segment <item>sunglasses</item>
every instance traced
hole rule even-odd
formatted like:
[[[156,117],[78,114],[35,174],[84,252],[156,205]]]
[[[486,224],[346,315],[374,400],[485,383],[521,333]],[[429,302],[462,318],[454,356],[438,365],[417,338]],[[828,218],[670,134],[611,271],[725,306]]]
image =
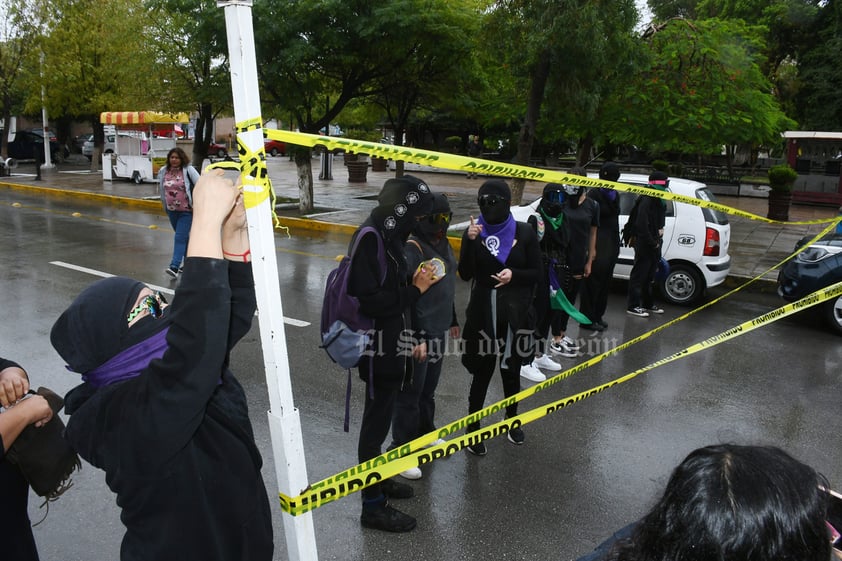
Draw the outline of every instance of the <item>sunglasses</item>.
[[[508,199],[499,195],[487,194],[478,197],[478,204],[481,206],[492,207],[502,203],[508,203]]]
[[[159,292],[155,292],[154,294],[145,296],[138,305],[130,311],[127,317],[127,322],[130,323],[139,315],[144,311],[148,311],[155,320],[161,317],[163,313],[163,305],[167,304],[167,301],[163,295]]]
[[[544,194],[544,198],[547,202],[552,203],[562,203],[564,200],[564,193],[559,190],[552,190],[554,191],[549,191]]]
[[[452,212],[448,213],[440,213],[429,215],[428,218],[430,224],[439,225],[444,225],[449,224],[452,218]]]

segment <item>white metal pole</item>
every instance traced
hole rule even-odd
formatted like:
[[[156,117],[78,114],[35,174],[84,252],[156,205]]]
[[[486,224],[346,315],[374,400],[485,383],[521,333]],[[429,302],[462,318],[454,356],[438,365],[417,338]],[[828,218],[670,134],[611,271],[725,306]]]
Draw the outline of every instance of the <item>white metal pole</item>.
[[[259,324],[270,403],[268,415],[277,478],[280,491],[295,497],[308,485],[299,413],[293,403],[276,256],[270,199],[266,198],[257,206],[247,207],[247,214],[259,316]],[[263,152],[262,122],[256,66],[251,0],[217,0],[217,6],[224,8],[226,24],[235,119],[241,139],[249,153]],[[289,561],[315,561],[318,557],[311,513],[295,516],[283,513],[283,520]],[[256,123],[244,133],[240,130],[240,123]]]
[[[40,54],[40,66],[41,88],[42,114],[42,127],[44,150],[44,163],[42,164],[41,169],[53,169],[54,167],[51,160],[50,141],[47,130],[48,124],[46,107],[44,106],[45,92],[44,80],[43,75],[44,55],[43,50]]]

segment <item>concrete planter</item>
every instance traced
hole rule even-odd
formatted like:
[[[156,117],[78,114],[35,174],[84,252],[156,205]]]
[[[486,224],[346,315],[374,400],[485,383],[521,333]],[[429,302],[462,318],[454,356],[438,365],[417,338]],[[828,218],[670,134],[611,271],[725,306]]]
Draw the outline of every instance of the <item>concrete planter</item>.
[[[348,171],[348,182],[367,182],[368,161],[348,161],[346,164]]]
[[[371,160],[371,167],[372,171],[382,172],[387,171],[388,167],[387,166],[388,160],[384,158],[372,157]]]
[[[769,192],[768,203],[768,209],[767,218],[780,221],[789,221],[789,211],[792,200],[792,191],[773,191],[775,190]]]

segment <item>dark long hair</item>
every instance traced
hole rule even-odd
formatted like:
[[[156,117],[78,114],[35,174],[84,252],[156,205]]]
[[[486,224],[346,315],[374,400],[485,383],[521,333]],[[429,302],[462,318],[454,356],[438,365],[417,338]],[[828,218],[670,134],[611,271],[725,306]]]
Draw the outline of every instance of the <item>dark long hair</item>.
[[[827,488],[827,481],[811,468],[776,447],[744,446],[724,444],[696,449],[674,470],[663,496],[635,529],[630,539],[617,544],[609,556],[613,560],[636,561],[828,561],[832,552],[825,523],[828,498],[821,488]]]
[[[189,165],[190,159],[182,148],[178,147],[174,147],[168,151],[166,161],[167,159],[166,167],[168,171],[171,167],[169,162],[171,154],[175,153],[178,155],[181,162],[181,167],[182,169]]]

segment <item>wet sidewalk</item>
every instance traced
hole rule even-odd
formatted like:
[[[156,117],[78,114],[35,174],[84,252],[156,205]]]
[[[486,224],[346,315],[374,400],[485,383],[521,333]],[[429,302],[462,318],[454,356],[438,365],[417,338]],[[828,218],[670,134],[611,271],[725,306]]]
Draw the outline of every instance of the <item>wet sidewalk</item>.
[[[335,157],[332,164],[332,180],[319,179],[320,160],[313,158],[314,189],[313,194],[315,208],[312,214],[301,216],[298,210],[298,189],[295,163],[286,157],[268,157],[267,168],[278,199],[276,208],[284,223],[294,229],[305,229],[343,233],[349,233],[366,218],[376,203],[376,196],[384,182],[395,175],[393,171],[376,172],[369,169],[366,183],[350,183],[341,157]],[[153,183],[135,184],[125,179],[103,180],[101,171],[91,172],[89,163],[82,157],[76,156],[56,166],[56,170],[41,173],[41,178],[37,180],[34,163],[22,163],[10,176],[0,177],[0,187],[90,199],[108,203],[137,205],[149,208],[160,208],[157,185]],[[760,275],[787,257],[797,241],[805,235],[818,233],[823,227],[816,225],[772,224],[731,215],[731,281],[737,282]],[[465,222],[477,214],[476,191],[484,179],[469,179],[463,174],[451,172],[425,172],[407,171],[426,180],[433,189],[447,194],[454,214],[453,223]],[[719,203],[760,216],[766,216],[767,199],[759,196],[736,196],[719,194]],[[790,211],[790,221],[798,221],[834,218],[837,213],[837,208],[794,204]],[[523,200],[527,202],[539,197],[544,183],[526,182]],[[777,273],[773,271],[764,275],[763,280],[774,283]],[[717,187],[712,184],[711,189],[717,193]]]

